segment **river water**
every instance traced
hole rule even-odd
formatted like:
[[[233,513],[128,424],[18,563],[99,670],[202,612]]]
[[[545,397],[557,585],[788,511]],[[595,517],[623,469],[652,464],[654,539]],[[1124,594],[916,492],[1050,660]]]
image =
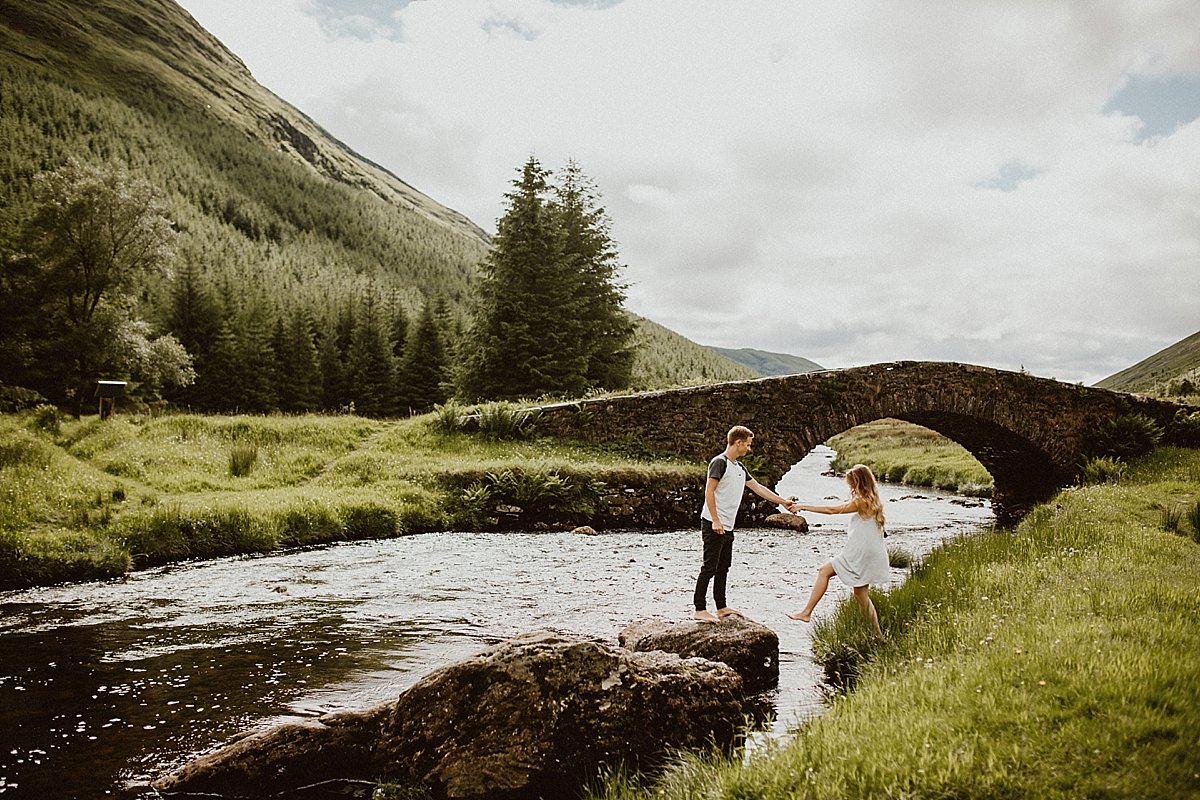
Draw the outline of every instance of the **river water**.
[[[626,624],[649,615],[687,621],[699,554],[698,529],[671,532],[553,533],[433,533],[390,540],[339,544],[272,555],[180,564],[135,573],[122,580],[0,593],[0,798],[150,798],[149,781],[244,731],[337,710],[360,709],[386,702],[429,672],[523,631],[545,628],[598,636],[614,643]],[[781,685],[775,697],[776,720],[767,735],[779,735],[822,707],[821,670],[811,661],[810,627],[783,616],[803,606],[816,568],[839,551],[847,518],[809,514],[809,534],[765,528],[737,531],[728,602],[779,633]],[[969,533],[993,521],[989,503],[928,490],[882,485],[890,543],[919,557],[949,537]],[[844,480],[824,474],[834,451],[820,446],[785,475],[776,489],[810,503],[847,496]],[[829,614],[850,592],[835,578],[816,615]],[[893,583],[903,580],[905,570],[893,570]]]

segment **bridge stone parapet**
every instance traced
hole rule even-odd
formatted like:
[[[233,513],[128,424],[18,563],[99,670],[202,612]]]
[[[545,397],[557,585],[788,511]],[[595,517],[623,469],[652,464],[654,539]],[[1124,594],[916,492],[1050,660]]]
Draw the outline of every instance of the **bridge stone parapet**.
[[[971,451],[994,479],[993,507],[1001,524],[1013,524],[1033,505],[1074,480],[1088,439],[1100,425],[1123,414],[1142,413],[1166,428],[1180,406],[1169,402],[980,366],[948,362],[901,361],[850,368],[601,398],[541,407],[540,430],[560,436],[598,442],[632,439],[653,450],[703,462],[723,449],[727,429],[741,423],[756,432],[754,453],[766,460],[774,480],[818,444],[845,430],[882,418],[898,418],[937,431]]]

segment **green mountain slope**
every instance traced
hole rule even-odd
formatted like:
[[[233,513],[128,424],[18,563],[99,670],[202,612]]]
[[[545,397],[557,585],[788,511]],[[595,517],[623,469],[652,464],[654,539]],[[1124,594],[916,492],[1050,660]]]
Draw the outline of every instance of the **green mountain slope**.
[[[710,349],[765,376],[784,375],[823,370],[823,367],[808,359],[802,357],[748,348],[731,349],[710,346]]]
[[[665,388],[675,386],[697,385],[722,381],[747,380],[762,376],[753,369],[723,356],[651,321],[637,317],[640,357],[634,362],[633,379],[636,388]]]
[[[1125,369],[1098,382],[1096,387],[1133,392],[1166,393],[1170,384],[1186,378],[1194,384],[1200,382],[1196,374],[1200,369],[1200,332],[1197,332]]]
[[[86,161],[120,160],[165,192],[180,235],[179,265],[202,276],[236,317],[247,318],[267,307],[277,318],[301,307],[314,314],[318,328],[330,329],[351,298],[376,297],[383,307],[411,314],[429,301],[444,301],[451,314],[461,320],[467,314],[478,265],[489,245],[487,233],[463,215],[429,198],[383,168],[357,155],[302,113],[257,83],[242,62],[170,0],[0,0],[0,197],[0,245],[10,242],[30,199],[33,176],[74,156]],[[689,382],[688,358],[641,365],[637,374],[662,376],[669,383]],[[145,287],[141,316],[162,323],[171,287],[164,283]],[[695,351],[689,360],[716,359],[700,373],[733,369],[731,363],[686,340],[675,346]],[[647,320],[639,328],[656,342],[668,336]],[[653,359],[663,350],[651,342],[639,359]]]

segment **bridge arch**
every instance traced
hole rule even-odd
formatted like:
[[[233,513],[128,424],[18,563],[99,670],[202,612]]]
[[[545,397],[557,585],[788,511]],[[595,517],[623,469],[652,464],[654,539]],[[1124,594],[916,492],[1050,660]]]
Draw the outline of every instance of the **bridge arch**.
[[[949,362],[900,361],[859,367],[594,399],[541,407],[541,428],[549,433],[591,441],[619,441],[632,437],[653,449],[704,462],[723,448],[725,432],[734,424],[744,424],[756,432],[755,452],[769,464],[775,478],[819,444],[844,431],[877,419],[895,418],[921,425],[956,441],[974,455],[994,478],[993,507],[1000,524],[1014,524],[1027,510],[1073,480],[1088,436],[1103,423],[1125,413],[1144,413],[1165,427],[1179,407],[1172,403],[974,365]]]

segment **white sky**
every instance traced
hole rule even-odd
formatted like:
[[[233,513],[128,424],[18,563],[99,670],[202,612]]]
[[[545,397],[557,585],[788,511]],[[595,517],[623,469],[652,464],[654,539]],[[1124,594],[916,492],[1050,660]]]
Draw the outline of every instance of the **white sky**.
[[[703,344],[793,353],[833,368],[904,359],[963,361],[1091,384],[1200,329],[1200,3],[1195,0],[815,2],[779,0],[181,0],[181,5],[246,63],[260,83],[307,113],[343,142],[492,232],[517,170],[531,154],[552,170],[574,157],[599,186],[625,266],[629,308]]]

